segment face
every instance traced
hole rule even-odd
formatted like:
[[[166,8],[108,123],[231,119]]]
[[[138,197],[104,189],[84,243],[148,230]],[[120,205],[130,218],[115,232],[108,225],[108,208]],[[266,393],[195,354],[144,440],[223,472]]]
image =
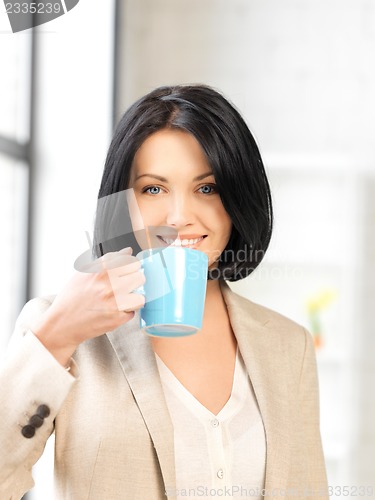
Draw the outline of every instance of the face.
[[[209,269],[216,267],[220,255],[227,245],[231,232],[232,224],[229,216],[223,206],[215,185],[215,179],[200,144],[191,134],[183,131],[164,129],[149,136],[140,147],[135,156],[130,177],[129,188],[133,188],[136,202],[145,227],[150,229],[148,236],[148,243],[137,239],[142,249],[151,247],[178,246],[193,248],[206,253],[209,259]]]

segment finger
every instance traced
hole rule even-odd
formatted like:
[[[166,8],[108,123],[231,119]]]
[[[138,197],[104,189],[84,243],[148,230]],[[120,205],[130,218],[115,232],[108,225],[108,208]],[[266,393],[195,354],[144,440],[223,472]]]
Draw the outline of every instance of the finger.
[[[134,250],[130,247],[125,247],[118,251],[108,252],[107,252],[99,258],[101,258],[107,256],[113,256],[119,254],[124,254],[131,255],[133,251]]]
[[[138,271],[138,272],[130,274],[123,276],[119,276],[115,273],[108,273],[113,294],[117,303],[123,303],[124,297],[145,283],[145,279],[144,274]]]
[[[122,309],[121,313],[123,316],[123,323],[125,323],[129,321],[134,318],[135,312],[133,311],[123,311]]]
[[[113,276],[115,279],[116,277],[121,278],[126,276],[132,274],[140,272],[143,274],[143,270],[141,269],[141,265],[140,261],[136,260],[136,261],[131,262],[124,265],[120,265],[110,269],[107,269],[107,273],[111,280]]]
[[[92,262],[84,271],[87,272],[97,273],[124,266],[128,265],[132,265],[128,272],[133,272],[137,270],[141,267],[140,261],[136,257],[129,255],[117,253],[108,253]]]
[[[129,295],[141,297],[140,299],[131,299],[136,301],[136,304],[144,304],[144,298],[142,294],[138,293],[132,293],[134,290],[144,284],[145,278],[143,274],[139,273],[134,273],[131,275],[129,275],[123,278],[116,278],[111,280],[111,284],[114,298],[116,302],[118,309],[123,309]]]
[[[98,262],[102,262],[105,266],[113,267],[113,264],[117,264],[119,262],[124,264],[130,262],[134,262],[138,260],[137,257],[131,255],[126,253],[118,252],[111,252],[104,255],[98,259]]]
[[[124,300],[120,301],[116,301],[117,306],[119,310],[123,310],[125,312],[129,312],[141,309],[144,306],[145,302],[145,297],[142,295],[129,293],[131,294],[126,294],[122,299]]]
[[[121,254],[126,254],[131,255],[133,251],[134,250],[130,247],[126,247],[117,252]]]

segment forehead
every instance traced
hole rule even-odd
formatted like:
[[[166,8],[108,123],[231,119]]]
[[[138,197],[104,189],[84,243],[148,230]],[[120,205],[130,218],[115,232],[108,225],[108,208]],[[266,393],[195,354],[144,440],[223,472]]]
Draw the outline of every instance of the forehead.
[[[202,148],[196,138],[191,134],[185,131],[169,129],[164,129],[153,134],[146,139],[138,150],[134,158],[132,169],[132,175],[133,179],[145,173],[152,173],[167,177],[182,174],[189,175],[193,177],[212,171]]]

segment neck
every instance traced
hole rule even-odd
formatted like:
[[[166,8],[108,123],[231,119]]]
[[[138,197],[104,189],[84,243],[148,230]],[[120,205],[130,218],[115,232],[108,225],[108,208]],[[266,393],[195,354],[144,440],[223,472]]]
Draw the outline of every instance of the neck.
[[[223,301],[223,299],[219,280],[208,280],[207,282],[206,295],[206,306],[218,304],[218,301]]]
[[[208,280],[207,283],[203,323],[203,328],[206,338],[214,336],[214,338],[217,334],[222,335],[224,331],[231,333],[231,329],[229,317],[225,301],[221,289],[219,280]]]

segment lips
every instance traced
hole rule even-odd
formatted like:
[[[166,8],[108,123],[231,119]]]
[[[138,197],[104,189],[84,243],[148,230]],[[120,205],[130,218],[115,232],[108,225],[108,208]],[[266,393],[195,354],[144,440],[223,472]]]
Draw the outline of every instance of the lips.
[[[164,243],[169,246],[180,247],[191,247],[199,245],[207,235],[199,236],[201,237],[189,238],[182,238],[172,239],[168,237],[164,237],[160,235],[156,236]]]

